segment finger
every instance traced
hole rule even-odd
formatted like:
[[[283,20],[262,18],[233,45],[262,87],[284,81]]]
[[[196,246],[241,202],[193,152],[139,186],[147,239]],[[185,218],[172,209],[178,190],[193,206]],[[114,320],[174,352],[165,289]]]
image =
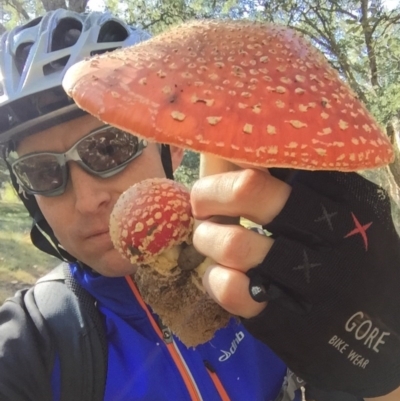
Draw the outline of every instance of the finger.
[[[201,221],[215,215],[234,216],[239,216],[244,217],[258,224],[267,224],[281,211],[289,196],[291,188],[288,184],[273,177],[268,172],[255,169],[248,169],[213,175],[202,178],[195,183],[192,189],[191,196],[192,209],[195,217]]]
[[[199,252],[209,257],[221,265],[246,272],[251,268],[256,266],[262,262],[273,244],[273,239],[250,230],[238,225],[221,225],[207,220],[200,223],[194,231],[193,238],[193,244]]]
[[[246,318],[250,318],[259,314],[266,306],[268,302],[259,303],[253,300],[249,293],[249,278],[241,272],[217,265],[211,265],[206,271],[203,277],[203,285],[209,294],[219,305],[232,314]]]

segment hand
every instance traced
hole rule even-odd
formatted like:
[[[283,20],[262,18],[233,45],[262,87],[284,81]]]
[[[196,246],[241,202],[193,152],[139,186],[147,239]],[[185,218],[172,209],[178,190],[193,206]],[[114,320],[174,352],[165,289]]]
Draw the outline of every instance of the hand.
[[[230,313],[247,318],[258,315],[267,303],[257,303],[251,298],[248,290],[249,286],[249,278],[245,273],[262,262],[273,243],[273,239],[263,236],[238,225],[232,225],[220,224],[217,216],[241,216],[261,225],[267,224],[281,211],[289,196],[291,189],[289,185],[271,176],[268,171],[247,169],[238,171],[205,177],[195,183],[191,193],[191,197],[193,212],[196,219],[201,220],[194,233],[194,244],[198,251],[214,260],[217,263],[209,268],[203,278],[203,284],[212,298]]]
[[[209,269],[204,279],[205,285],[215,300],[230,311],[243,317],[243,323],[253,335],[271,347],[296,374],[312,385],[323,390],[347,392],[360,397],[375,398],[394,391],[400,384],[400,314],[397,309],[400,302],[400,239],[392,223],[390,203],[383,190],[354,173],[295,171],[289,186],[264,172],[249,170],[220,176],[212,176],[200,180],[193,190],[192,200],[195,217],[203,220],[194,233],[194,245],[202,252],[216,260],[217,264]],[[213,220],[213,215],[243,216],[263,225],[273,236],[267,239],[240,227],[218,225]],[[256,304],[248,294],[249,279],[245,276],[257,277],[266,289],[268,303]]]

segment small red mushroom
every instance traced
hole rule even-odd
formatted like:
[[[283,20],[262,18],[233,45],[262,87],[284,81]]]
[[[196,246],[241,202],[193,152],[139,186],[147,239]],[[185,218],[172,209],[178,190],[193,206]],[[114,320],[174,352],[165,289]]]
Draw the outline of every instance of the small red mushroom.
[[[202,272],[208,264],[203,257],[198,261],[199,266],[189,270],[182,263],[182,248],[190,244],[193,225],[190,203],[190,194],[184,186],[166,178],[155,178],[142,181],[132,186],[120,196],[113,209],[110,219],[110,234],[115,247],[121,255],[137,266],[134,279],[144,300],[183,343],[189,347],[208,342],[214,335],[215,331],[227,325],[232,316],[212,300],[203,288],[201,281]]]
[[[113,209],[110,219],[110,234],[115,247],[121,254],[130,260],[132,264],[148,264],[160,260],[159,256],[175,246],[189,241],[192,232],[193,220],[190,203],[190,194],[184,186],[173,181],[160,178],[152,178],[132,186],[120,196]]]

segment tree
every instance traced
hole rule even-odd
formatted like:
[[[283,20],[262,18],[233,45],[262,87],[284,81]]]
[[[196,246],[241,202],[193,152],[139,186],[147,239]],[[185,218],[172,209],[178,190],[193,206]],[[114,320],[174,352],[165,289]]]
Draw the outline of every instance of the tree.
[[[0,5],[0,34],[1,34],[17,25],[25,23],[31,19],[44,13],[45,12],[61,8],[67,9],[78,12],[85,12],[89,0],[26,0],[28,1],[20,0],[1,0]]]
[[[394,10],[386,9],[382,0],[302,0],[298,1],[288,0],[273,0],[265,3],[262,13],[269,21],[283,23],[299,31],[310,38],[313,43],[323,52],[340,74],[381,123],[387,128],[388,134],[393,134],[393,125],[400,112],[400,81],[399,77],[400,55],[400,2]]]

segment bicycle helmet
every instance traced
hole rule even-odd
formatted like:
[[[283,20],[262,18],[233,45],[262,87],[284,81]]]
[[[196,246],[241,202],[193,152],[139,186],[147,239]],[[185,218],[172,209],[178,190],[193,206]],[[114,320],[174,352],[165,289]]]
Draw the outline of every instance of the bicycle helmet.
[[[77,113],[77,108],[61,87],[62,78],[69,67],[82,59],[101,53],[137,43],[151,37],[148,33],[130,26],[108,13],[93,12],[81,14],[64,9],[48,12],[48,13],[6,33],[0,39],[0,143],[39,131],[61,121],[70,119],[72,114]]]
[[[132,27],[108,13],[95,12],[79,13],[59,8],[3,34],[0,39],[0,145],[4,159],[7,152],[14,149],[16,141],[24,137],[85,114],[73,102],[65,93],[61,85],[64,74],[71,65],[87,57],[138,43],[151,37],[148,33],[140,29]],[[31,238],[34,245],[41,250],[64,260],[76,262],[76,260],[64,250],[55,237],[51,228],[41,213],[34,196],[21,193],[18,183],[8,164],[12,183],[33,220]],[[169,148],[162,146],[162,161],[168,177],[172,176]]]

